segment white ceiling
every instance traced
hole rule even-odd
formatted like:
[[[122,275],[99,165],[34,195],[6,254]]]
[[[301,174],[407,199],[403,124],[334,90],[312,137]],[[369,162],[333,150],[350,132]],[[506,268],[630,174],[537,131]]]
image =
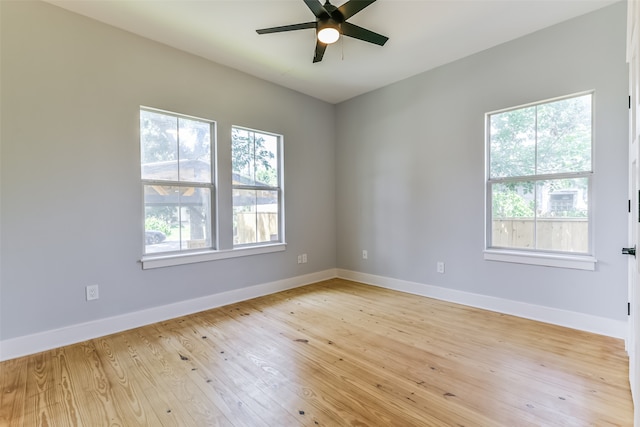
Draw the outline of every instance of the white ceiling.
[[[331,103],[337,103],[571,18],[611,4],[618,0],[379,0],[348,20],[353,23],[389,37],[389,41],[382,47],[347,37],[328,47],[322,62],[312,64],[315,45],[315,31],[311,29],[258,36],[255,29],[313,21],[315,17],[302,0],[45,0],[50,3],[97,20],[233,68]],[[345,0],[335,0],[335,7],[344,4]]]

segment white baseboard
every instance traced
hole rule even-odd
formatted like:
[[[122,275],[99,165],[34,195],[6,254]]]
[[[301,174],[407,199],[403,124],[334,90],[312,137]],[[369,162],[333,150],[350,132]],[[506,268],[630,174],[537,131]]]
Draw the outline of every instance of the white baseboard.
[[[324,271],[220,293],[84,323],[0,341],[0,361],[7,360],[52,349],[178,317],[294,288],[337,277],[399,291],[489,310],[616,338],[626,339],[628,326],[626,322],[568,311],[429,285],[341,269],[330,269]]]
[[[628,326],[627,322],[580,313],[505,299],[429,285],[341,269],[337,270],[338,277],[385,288],[451,302],[529,319],[626,340],[628,333]]]
[[[229,291],[152,308],[66,327],[0,341],[0,361],[7,360],[56,348],[162,321],[270,294],[337,277],[335,268],[324,271]]]

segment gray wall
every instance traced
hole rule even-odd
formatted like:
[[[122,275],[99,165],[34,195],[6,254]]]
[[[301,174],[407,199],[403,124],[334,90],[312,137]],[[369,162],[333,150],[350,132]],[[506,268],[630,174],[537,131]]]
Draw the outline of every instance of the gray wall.
[[[626,4],[621,3],[544,30],[345,102],[337,106],[337,247],[339,268],[620,320],[626,320],[627,284],[627,259],[619,253],[627,241],[627,69],[625,61]],[[595,226],[595,252],[598,262],[595,272],[484,261],[484,112],[592,89],[596,91],[594,212]],[[446,274],[436,274],[436,261],[446,262]],[[368,260],[362,260],[362,249],[368,249]]]
[[[231,289],[288,278],[335,267],[334,106],[99,23],[40,2],[1,2],[1,13],[1,214],[0,339],[7,339],[212,294]],[[140,104],[218,121],[218,153],[220,161],[221,209],[231,209],[229,128],[238,125],[284,134],[287,251],[277,253],[143,271],[138,261],[142,253],[142,197],[139,167],[138,112]],[[89,303],[84,300],[85,285],[100,284],[100,299]],[[226,226],[222,224],[221,239],[231,241],[230,217],[227,211]],[[308,264],[297,265],[298,253],[308,253]]]
[[[627,157],[627,78],[624,54],[626,20],[624,2],[334,106],[42,3],[0,1],[1,74],[0,135],[0,341],[7,339],[336,267],[622,320],[626,303],[626,259],[618,253],[626,243]],[[217,120],[220,163],[221,209],[228,209],[231,202],[228,179],[230,126],[235,124],[284,134],[287,252],[142,271],[140,267],[142,198],[139,180],[138,108],[140,104]],[[596,89],[596,163],[595,202],[597,271],[591,272],[483,261],[484,199],[484,112],[588,89]],[[100,300],[84,302],[84,286],[99,283]],[[435,274],[437,260],[446,261],[446,275]],[[308,253],[309,264],[297,265],[297,253]],[[224,227],[221,239],[229,241],[231,230]],[[361,260],[361,249],[369,250],[369,260]]]

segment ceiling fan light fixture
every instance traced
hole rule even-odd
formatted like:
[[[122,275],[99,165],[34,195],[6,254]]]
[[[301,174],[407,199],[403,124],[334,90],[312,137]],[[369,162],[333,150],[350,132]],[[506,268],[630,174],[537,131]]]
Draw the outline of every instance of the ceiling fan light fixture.
[[[318,40],[323,43],[328,45],[336,42],[339,38],[341,33],[340,34],[339,24],[333,20],[329,20],[321,24],[319,23],[317,35]]]
[[[321,62],[328,45],[336,42],[343,36],[349,37],[382,46],[386,43],[388,37],[350,23],[347,20],[377,0],[348,0],[339,7],[332,5],[329,0],[325,0],[324,6],[320,0],[301,0],[309,8],[315,17],[314,21],[300,23],[260,29],[255,30],[259,34],[266,34],[308,29],[314,29],[316,34],[315,49],[313,63]]]

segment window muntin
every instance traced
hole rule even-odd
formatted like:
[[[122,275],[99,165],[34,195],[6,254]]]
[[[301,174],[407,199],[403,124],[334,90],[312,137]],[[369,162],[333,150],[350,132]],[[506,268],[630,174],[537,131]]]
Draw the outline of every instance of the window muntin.
[[[233,239],[234,247],[270,243],[283,242],[282,199],[282,136],[270,133],[237,127],[232,127],[233,217]]]
[[[591,232],[591,211],[590,194],[593,176],[592,159],[592,108],[593,96],[591,92],[498,112],[487,114],[487,144],[488,156],[487,205],[488,209],[487,248],[576,255],[588,255],[592,253]]]
[[[213,248],[214,243],[212,218],[214,194],[212,144],[215,128],[215,122],[162,111],[140,108],[141,174],[144,198],[144,254],[152,254],[191,251]]]

